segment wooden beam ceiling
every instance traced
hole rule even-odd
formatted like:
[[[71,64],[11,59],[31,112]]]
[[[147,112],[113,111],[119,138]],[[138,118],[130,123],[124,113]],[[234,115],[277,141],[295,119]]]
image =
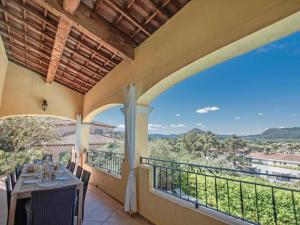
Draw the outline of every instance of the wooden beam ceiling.
[[[141,43],[190,0],[162,0],[158,2],[151,0],[30,0],[0,0],[0,32],[9,59],[28,68],[37,72],[45,78],[47,83],[58,82],[83,94],[87,92],[109,73],[121,62],[125,59],[133,60],[133,48]]]
[[[85,33],[96,41],[100,43],[106,48],[113,52],[117,52],[121,57],[132,60],[133,58],[133,47],[126,40],[126,38],[122,37],[118,34],[112,32],[110,27],[108,23],[104,21],[101,17],[97,15],[91,10],[85,6],[81,4],[79,6],[72,16],[71,14],[64,11],[62,7],[62,1],[56,0],[46,0],[48,1],[40,0],[31,0],[46,9],[48,11],[59,17],[65,17],[72,25],[74,27],[83,33]]]
[[[51,60],[49,65],[47,77],[45,82],[51,84],[53,81],[57,71],[60,61],[62,55],[64,50],[65,44],[69,35],[71,28],[71,23],[63,17],[61,17],[58,26],[57,30],[54,44],[51,56]]]

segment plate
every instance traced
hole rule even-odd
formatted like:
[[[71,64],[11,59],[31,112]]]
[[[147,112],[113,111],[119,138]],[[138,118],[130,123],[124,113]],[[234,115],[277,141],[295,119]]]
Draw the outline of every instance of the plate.
[[[34,184],[40,181],[39,179],[27,179],[29,180],[25,180],[24,179],[23,184]]]
[[[55,178],[58,180],[67,180],[71,177],[67,176],[59,176]]]
[[[58,182],[49,181],[41,183],[37,186],[43,188],[50,187],[54,186],[58,184]]]

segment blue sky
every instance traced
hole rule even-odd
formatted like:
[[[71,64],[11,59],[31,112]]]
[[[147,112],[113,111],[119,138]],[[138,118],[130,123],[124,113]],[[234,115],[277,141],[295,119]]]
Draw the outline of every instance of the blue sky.
[[[167,90],[154,100],[151,105],[154,109],[149,118],[149,133],[161,133],[165,134],[185,132],[195,127],[221,134],[236,134],[240,135],[261,133],[268,128],[272,128],[300,126],[300,32],[296,33],[267,45],[198,73]],[[116,125],[120,131],[124,126],[124,118],[118,106],[96,116],[95,120]]]

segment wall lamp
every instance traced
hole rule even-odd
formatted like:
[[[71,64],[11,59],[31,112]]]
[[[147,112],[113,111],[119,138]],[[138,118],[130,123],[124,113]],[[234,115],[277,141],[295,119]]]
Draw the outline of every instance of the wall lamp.
[[[42,110],[45,111],[46,111],[46,110],[48,106],[47,100],[43,100],[42,105]]]

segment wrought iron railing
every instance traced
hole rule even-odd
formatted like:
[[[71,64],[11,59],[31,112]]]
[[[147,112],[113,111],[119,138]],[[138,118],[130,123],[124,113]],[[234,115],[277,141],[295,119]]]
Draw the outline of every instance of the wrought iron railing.
[[[300,224],[300,178],[295,176],[261,173],[253,171],[247,171],[221,168],[156,159],[141,157],[139,163],[149,165],[153,167],[153,182],[154,188],[158,190],[187,201],[193,203],[197,209],[200,206],[208,208],[247,222],[254,224],[278,224],[283,225]]]
[[[98,167],[107,170],[108,173],[112,173],[121,175],[122,163],[123,165],[124,159],[124,154],[116,153],[107,151],[99,150],[88,149],[86,152],[87,152],[87,163],[94,167]]]

